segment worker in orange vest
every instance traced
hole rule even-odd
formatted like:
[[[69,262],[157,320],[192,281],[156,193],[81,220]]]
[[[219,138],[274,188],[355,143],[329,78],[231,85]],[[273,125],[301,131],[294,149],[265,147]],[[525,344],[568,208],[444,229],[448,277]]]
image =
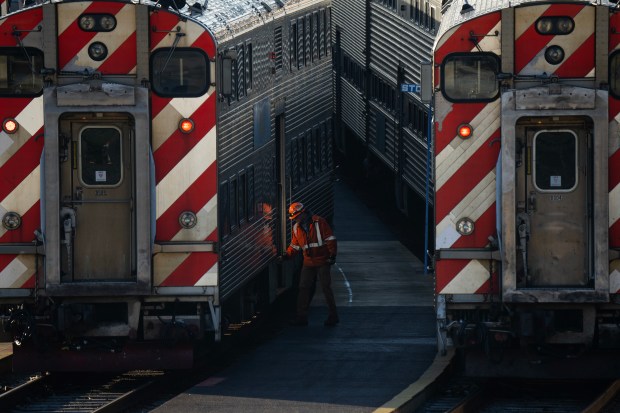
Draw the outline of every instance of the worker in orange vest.
[[[288,211],[289,219],[293,221],[291,243],[287,249],[286,255],[289,257],[298,253],[303,253],[303,265],[300,276],[296,317],[290,324],[298,326],[308,326],[308,316],[309,306],[314,292],[314,288],[318,277],[328,308],[329,314],[323,325],[332,327],[336,325],[339,321],[334,295],[331,286],[330,266],[336,262],[337,246],[336,238],[331,228],[325,219],[317,215],[312,215],[300,201],[291,204]]]

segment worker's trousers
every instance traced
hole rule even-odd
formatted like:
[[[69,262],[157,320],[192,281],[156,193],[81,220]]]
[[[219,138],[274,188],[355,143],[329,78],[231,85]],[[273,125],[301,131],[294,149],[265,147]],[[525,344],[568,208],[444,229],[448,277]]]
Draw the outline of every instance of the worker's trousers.
[[[313,267],[303,266],[300,274],[299,291],[297,303],[297,316],[300,318],[307,318],[311,300],[313,296],[317,278],[318,277],[326,302],[328,308],[329,316],[333,318],[338,318],[334,295],[331,286],[330,264],[318,267]]]

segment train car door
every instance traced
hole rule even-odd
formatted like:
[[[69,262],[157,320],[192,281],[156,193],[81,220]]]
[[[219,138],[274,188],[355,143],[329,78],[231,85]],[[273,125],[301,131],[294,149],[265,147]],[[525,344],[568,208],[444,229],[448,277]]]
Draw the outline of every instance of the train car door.
[[[278,113],[275,118],[275,148],[276,154],[275,158],[276,166],[276,174],[279,218],[277,221],[281,223],[278,228],[278,249],[279,254],[283,254],[288,246],[287,239],[288,232],[287,230],[288,214],[287,216],[288,207],[291,202],[290,198],[291,194],[291,180],[286,171],[286,150],[285,127],[284,113]]]
[[[117,114],[74,114],[60,119],[60,181],[60,192],[61,282],[87,281],[98,280],[129,281],[135,279],[134,199],[134,180],[132,164],[133,154],[133,131],[130,117]]]
[[[590,129],[583,123],[568,123],[561,127],[554,118],[553,126],[530,125],[517,128],[518,146],[518,159],[525,160],[517,170],[517,244],[522,251],[517,260],[521,260],[521,284],[530,287],[566,287],[587,286],[591,276],[592,225],[589,205],[591,197],[591,173]],[[539,119],[534,122],[546,123]]]

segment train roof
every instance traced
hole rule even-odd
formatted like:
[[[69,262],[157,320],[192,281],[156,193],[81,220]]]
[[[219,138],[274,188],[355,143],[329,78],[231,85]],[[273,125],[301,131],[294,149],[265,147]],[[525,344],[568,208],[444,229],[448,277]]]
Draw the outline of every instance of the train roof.
[[[319,3],[319,0],[197,0],[196,2],[186,6],[180,10],[181,14],[187,15],[196,20],[201,22],[212,31],[218,41],[223,41],[256,26],[261,25],[282,15],[287,14],[313,3]]]
[[[229,39],[256,26],[261,25],[282,15],[289,14],[310,4],[321,3],[323,0],[187,0],[187,4],[179,10],[175,10],[172,0],[161,0],[157,1],[145,0],[119,0],[122,2],[148,5],[154,7],[167,7],[171,11],[201,23],[211,31],[219,42]],[[44,4],[68,2],[73,0],[47,0],[39,1],[28,7],[37,7]]]
[[[444,34],[452,28],[472,19],[509,7],[516,7],[530,3],[588,3],[594,5],[602,5],[610,7],[616,7],[616,3],[605,0],[592,0],[588,1],[580,0],[550,0],[544,2],[540,0],[453,0],[448,8],[442,16],[440,27],[436,39],[442,38]]]

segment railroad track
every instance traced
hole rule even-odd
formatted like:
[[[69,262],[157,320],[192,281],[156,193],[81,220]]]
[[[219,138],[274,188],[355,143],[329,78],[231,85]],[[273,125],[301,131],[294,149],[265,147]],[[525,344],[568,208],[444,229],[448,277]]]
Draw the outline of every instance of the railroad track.
[[[0,368],[0,413],[24,413],[87,412],[92,413],[141,412],[151,410],[193,385],[202,381],[260,343],[269,339],[286,324],[283,320],[266,317],[257,317],[250,322],[229,325],[222,344],[205,352],[201,361],[194,370],[174,372],[148,371],[134,371],[116,375],[102,374],[54,373],[33,375],[16,375]],[[272,313],[280,315],[279,310]]]
[[[86,412],[109,413],[120,412],[151,395],[153,390],[163,379],[165,373],[156,371],[133,371],[121,374],[108,376],[76,374],[45,374],[16,387],[0,395],[0,411],[21,413],[36,412]]]
[[[531,413],[543,412],[548,413],[611,413],[620,411],[620,380],[611,383],[604,381],[523,380],[519,379],[502,379],[486,380],[455,376],[448,380],[435,395],[414,412],[419,413],[504,413],[508,412]]]

